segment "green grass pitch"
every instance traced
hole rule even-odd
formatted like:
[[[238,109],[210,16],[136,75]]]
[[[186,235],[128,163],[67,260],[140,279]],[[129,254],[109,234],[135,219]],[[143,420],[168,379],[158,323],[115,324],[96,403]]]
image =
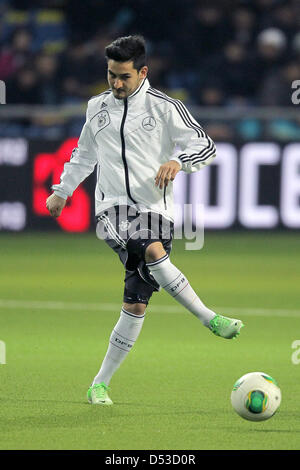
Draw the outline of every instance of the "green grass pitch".
[[[299,234],[277,233],[220,233],[206,233],[204,249],[197,251],[184,251],[184,241],[174,240],[171,259],[185,274],[205,304],[223,314],[243,319],[245,325],[238,339],[233,341],[215,337],[191,314],[162,291],[153,295],[139,339],[123,364],[112,379],[110,395],[115,404],[111,407],[90,406],[86,400],[86,391],[98,369],[106,351],[110,333],[119,316],[123,290],[123,267],[115,254],[92,234],[79,235],[51,234],[3,234],[0,238],[0,339],[6,347],[6,364],[0,364],[0,449],[116,449],[123,450],[268,449],[299,449],[300,435],[300,364],[292,362],[292,343],[300,338],[300,307],[299,303],[300,247]],[[230,395],[233,384],[241,375],[253,371],[263,371],[277,379],[282,391],[282,404],[277,414],[266,422],[256,423],[243,420],[231,408]]]

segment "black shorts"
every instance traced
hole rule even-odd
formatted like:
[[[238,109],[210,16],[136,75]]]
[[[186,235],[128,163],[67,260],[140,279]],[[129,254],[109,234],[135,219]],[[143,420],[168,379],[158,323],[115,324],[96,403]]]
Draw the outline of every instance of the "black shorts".
[[[104,239],[107,244],[116,252],[125,268],[125,284],[123,301],[127,303],[143,303],[147,305],[154,291],[159,291],[160,287],[151,274],[145,263],[145,251],[148,245],[156,241],[160,241],[163,245],[167,253],[170,254],[172,247],[172,241],[174,234],[174,223],[166,219],[160,214],[152,212],[139,212],[132,206],[114,206],[102,212],[96,217],[97,223],[96,233],[99,239]]]

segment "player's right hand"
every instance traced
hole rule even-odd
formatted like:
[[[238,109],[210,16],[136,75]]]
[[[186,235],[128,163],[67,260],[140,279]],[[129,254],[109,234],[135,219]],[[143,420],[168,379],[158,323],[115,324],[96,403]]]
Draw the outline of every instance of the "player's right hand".
[[[175,177],[180,170],[180,164],[174,160],[170,160],[160,166],[160,167],[155,178],[155,186],[159,186],[160,189],[163,189],[164,186],[168,186],[169,181],[174,181]]]
[[[58,196],[53,193],[52,195],[47,198],[46,202],[46,206],[52,216],[56,218],[60,216],[62,211],[65,206],[67,201],[64,199]]]

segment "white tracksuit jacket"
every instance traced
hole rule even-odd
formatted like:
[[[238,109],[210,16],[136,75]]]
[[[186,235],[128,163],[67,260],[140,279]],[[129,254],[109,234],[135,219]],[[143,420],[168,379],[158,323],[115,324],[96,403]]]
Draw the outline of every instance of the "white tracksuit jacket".
[[[96,215],[111,206],[122,204],[134,206],[142,212],[149,210],[160,213],[170,220],[174,221],[173,206],[173,194],[172,181],[164,190],[155,185],[155,177],[161,165],[170,160],[175,160],[180,164],[182,170],[189,173],[197,171],[212,161],[216,154],[215,144],[188,111],[181,101],[173,99],[161,92],[150,87],[149,80],[145,79],[136,91],[125,100],[116,100],[110,90],[91,98],[88,103],[86,118],[78,143],[78,147],[74,149],[69,162],[65,163],[59,184],[52,186],[54,193],[65,199],[72,194],[79,184],[97,167],[97,180],[95,194],[95,207]]]

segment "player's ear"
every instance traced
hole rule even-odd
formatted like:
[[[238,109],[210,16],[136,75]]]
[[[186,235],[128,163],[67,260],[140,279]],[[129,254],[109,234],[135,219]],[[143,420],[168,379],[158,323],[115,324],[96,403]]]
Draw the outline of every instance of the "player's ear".
[[[144,66],[140,69],[139,74],[140,78],[144,79],[145,78],[146,78],[148,71],[148,67],[146,66]]]

